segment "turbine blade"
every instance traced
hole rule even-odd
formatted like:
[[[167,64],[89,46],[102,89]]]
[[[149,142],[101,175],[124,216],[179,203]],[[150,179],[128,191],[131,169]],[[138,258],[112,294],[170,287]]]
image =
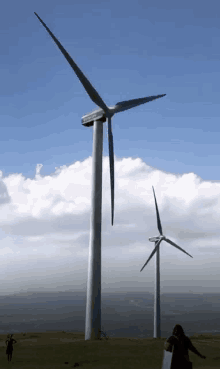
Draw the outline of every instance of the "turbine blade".
[[[158,229],[160,233],[160,235],[163,235],[162,230],[161,222],[160,219],[159,212],[158,208],[155,194],[153,186],[152,185],[154,196],[156,209],[157,221]]]
[[[112,108],[111,109],[112,112],[115,113],[121,112],[132,108],[137,106],[154,100],[162,97],[166,95],[167,94],[163,94],[163,95],[152,96],[143,98],[135,99],[130,100],[126,101],[119,102]]]
[[[111,124],[111,117],[108,117],[108,131],[109,149],[109,155],[110,173],[110,177],[111,195],[111,218],[112,224],[113,226],[114,212],[114,155],[113,138]]]
[[[180,247],[177,245],[172,241],[166,238],[165,241],[166,241],[175,247],[182,251],[188,255],[192,258],[193,258],[193,257]]]
[[[49,29],[46,25],[37,14],[35,11],[34,13],[45,28],[53,39],[56,44],[78,77],[92,101],[101,108],[107,113],[109,110],[108,108],[98,93],[88,80],[80,69],[76,64],[71,57],[63,47],[61,44]]]
[[[160,240],[156,243],[155,247],[150,256],[140,271],[141,272],[151,259],[157,250],[162,240]]]

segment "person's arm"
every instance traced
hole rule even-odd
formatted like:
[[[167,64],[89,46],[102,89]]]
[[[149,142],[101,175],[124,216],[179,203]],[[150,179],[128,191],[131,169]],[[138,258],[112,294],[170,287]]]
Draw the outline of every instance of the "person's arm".
[[[174,337],[172,336],[170,337],[165,341],[164,348],[166,351],[172,352],[172,350],[175,340],[174,342]]]
[[[172,352],[172,345],[168,342],[166,341],[164,345],[164,349],[169,352]]]
[[[199,353],[197,349],[194,347],[190,339],[188,339],[189,341],[189,350],[196,354],[197,355],[202,358],[206,358],[206,357]]]

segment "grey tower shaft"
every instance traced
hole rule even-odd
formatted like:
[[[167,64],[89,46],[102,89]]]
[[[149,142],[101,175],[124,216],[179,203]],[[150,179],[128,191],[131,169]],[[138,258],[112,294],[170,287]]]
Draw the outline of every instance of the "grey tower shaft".
[[[154,311],[154,338],[160,338],[160,246],[159,246],[156,252],[156,262],[155,267],[156,271],[155,286],[155,292]]]
[[[93,130],[93,148],[92,171],[92,190],[91,213],[89,254],[88,265],[87,295],[86,316],[85,340],[95,340],[100,338],[101,324],[101,219],[102,215],[101,211],[102,205],[102,162],[103,140],[103,122],[96,120],[98,121],[94,121]]]

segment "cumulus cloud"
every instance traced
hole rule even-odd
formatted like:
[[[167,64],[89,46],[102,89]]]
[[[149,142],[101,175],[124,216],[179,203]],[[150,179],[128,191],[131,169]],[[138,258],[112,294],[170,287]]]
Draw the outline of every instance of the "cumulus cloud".
[[[154,245],[147,239],[158,234],[155,207],[152,186],[154,186],[162,223],[163,233],[192,255],[192,259],[164,241],[161,245],[161,264],[165,271],[168,261],[185,271],[185,275],[204,271],[204,265],[207,261],[207,253],[210,261],[214,262],[220,249],[219,212],[220,206],[220,182],[204,181],[194,173],[180,175],[164,172],[149,166],[139,158],[135,159],[129,158],[119,159],[115,158],[115,223],[112,228],[110,221],[110,194],[109,161],[108,157],[103,157],[103,167],[102,254],[105,284],[113,278],[110,274],[111,269],[118,282],[127,281],[133,276],[133,283],[140,285],[144,279],[140,269],[147,259]],[[81,281],[75,279],[75,285],[86,283],[90,224],[92,160],[90,156],[86,160],[58,168],[50,175],[42,176],[40,172],[43,164],[37,164],[35,177],[31,179],[17,173],[3,177],[0,171],[0,219],[1,257],[13,270],[14,275],[20,275],[21,269],[24,270],[28,260],[28,271],[34,274],[37,265],[45,265],[44,276],[48,279],[52,269],[62,270],[62,280],[68,280],[65,265],[71,263],[71,275],[81,272]],[[150,262],[145,272],[154,277],[154,262]],[[60,283],[60,279],[53,279],[54,283]],[[211,273],[211,269],[207,267],[207,273]]]

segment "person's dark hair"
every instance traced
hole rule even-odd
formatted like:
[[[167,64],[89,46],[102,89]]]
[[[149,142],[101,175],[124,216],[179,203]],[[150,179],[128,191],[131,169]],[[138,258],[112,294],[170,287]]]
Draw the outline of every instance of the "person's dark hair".
[[[175,335],[179,336],[181,335],[185,335],[184,331],[181,325],[177,324],[176,324],[173,330],[172,334]]]

